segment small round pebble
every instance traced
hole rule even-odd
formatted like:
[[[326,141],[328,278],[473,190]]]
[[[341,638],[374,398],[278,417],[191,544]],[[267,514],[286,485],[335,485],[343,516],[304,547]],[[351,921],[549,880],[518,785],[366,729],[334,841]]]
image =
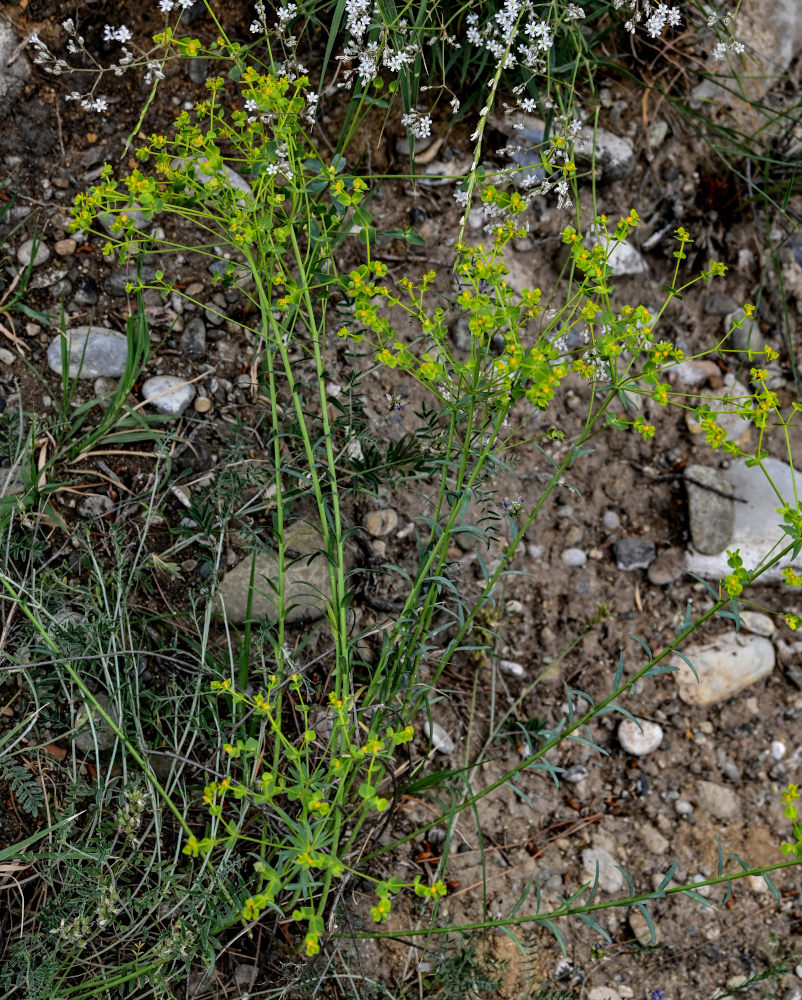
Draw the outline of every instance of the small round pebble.
[[[385,508],[380,510],[370,511],[366,516],[364,522],[364,527],[371,536],[376,537],[380,537],[389,534],[398,525],[398,513],[392,508]]]
[[[67,238],[57,241],[54,245],[55,253],[60,256],[70,256],[74,254],[77,248],[77,242],[75,239]]]
[[[209,411],[212,405],[211,400],[207,397],[199,397],[195,399],[193,406],[196,412],[201,413],[205,413]]]
[[[502,673],[512,676],[519,677],[523,677],[525,672],[523,666],[519,663],[515,661],[504,659],[499,660],[499,667]]]
[[[444,754],[452,753],[455,749],[455,745],[452,739],[441,725],[435,722],[429,725],[428,718],[423,725],[423,730],[426,737],[431,739],[433,749],[438,752]]]
[[[587,555],[582,549],[576,548],[568,548],[562,552],[562,560],[564,564],[570,567],[582,567],[587,561]]]
[[[182,414],[195,395],[195,388],[179,377],[166,375],[160,375],[148,379],[142,386],[142,397],[149,402],[160,412],[167,414],[178,415]]]
[[[644,756],[659,748],[663,739],[663,730],[661,726],[647,720],[639,719],[635,721],[624,719],[620,724],[618,730],[618,739],[623,749],[628,753],[635,756]]]
[[[35,255],[33,252],[36,241],[33,239],[27,239],[19,247],[17,251],[17,261],[24,267],[31,263],[35,267],[39,266],[47,261],[50,256],[50,252],[46,244],[40,240],[37,245]]]
[[[613,531],[617,529],[621,526],[621,519],[617,512],[613,510],[606,510],[602,518],[603,526],[609,531]]]
[[[693,813],[694,809],[693,805],[685,799],[677,799],[674,804],[674,808],[677,814],[685,816],[691,815]]]
[[[782,741],[776,740],[771,743],[770,751],[772,758],[777,761],[782,760],[786,753],[786,746]]]

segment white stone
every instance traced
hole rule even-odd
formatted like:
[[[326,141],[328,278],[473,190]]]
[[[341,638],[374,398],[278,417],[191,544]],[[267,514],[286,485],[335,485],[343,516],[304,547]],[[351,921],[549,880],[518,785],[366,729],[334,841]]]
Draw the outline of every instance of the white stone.
[[[427,739],[431,739],[432,747],[435,751],[444,754],[449,754],[453,752],[455,748],[455,743],[445,730],[439,723],[433,722],[430,727],[428,718],[423,722],[423,730]]]
[[[627,242],[623,242],[614,245],[610,251],[607,261],[614,275],[620,276],[635,275],[644,275],[648,273],[648,265],[639,250]]]
[[[623,875],[616,865],[615,860],[609,850],[600,846],[596,846],[586,849],[582,853],[582,862],[584,870],[594,879],[598,862],[599,886],[605,891],[611,893],[621,892],[625,884]]]
[[[382,508],[382,509],[371,511],[366,515],[364,522],[364,527],[371,536],[376,537],[381,537],[386,535],[393,531],[397,526],[398,522],[398,513],[392,508]]]
[[[222,164],[222,170],[231,188],[249,197],[252,195],[252,189],[247,181],[227,164]],[[200,167],[200,160],[195,160],[194,164],[196,175],[203,188],[211,189],[214,185],[225,186],[220,180],[218,176],[214,176],[207,173]],[[172,159],[171,166],[174,170],[183,170],[187,162],[185,156]]]
[[[45,242],[41,239],[35,240],[32,238],[24,241],[19,247],[17,251],[17,261],[22,267],[26,267],[30,264],[35,268],[48,261],[50,257],[50,252]],[[36,246],[36,251],[34,255],[34,246]]]
[[[61,334],[57,335],[49,346],[47,353],[48,365],[56,374],[62,375],[62,344],[65,337],[67,344],[68,373],[70,378],[96,378],[100,376],[119,377],[125,370],[128,354],[128,342],[126,337],[116,331],[99,326],[81,326],[67,330],[63,339]]]
[[[502,673],[520,678],[524,676],[524,667],[519,663],[515,661],[505,659],[501,659],[499,662],[499,667]]]
[[[741,813],[741,806],[738,796],[732,788],[709,781],[699,781],[697,787],[697,803],[714,817],[723,820],[730,819]]]
[[[618,991],[609,987],[604,986],[602,987],[595,987],[589,990],[587,994],[587,1000],[621,1000],[621,996]]]
[[[677,656],[671,660],[678,669],[674,676],[678,685],[680,698],[688,704],[704,706],[715,704],[733,696],[752,684],[769,676],[774,669],[775,653],[771,641],[762,636],[726,633],[709,643],[690,646],[682,651],[696,670],[698,681],[686,662]]]
[[[167,414],[178,415],[182,414],[195,396],[195,387],[178,377],[165,375],[151,377],[142,385],[142,392],[143,398],[153,405],[159,412]]]
[[[771,756],[775,761],[779,761],[783,759],[786,753],[786,746],[782,741],[776,740],[771,742],[770,750]]]
[[[622,747],[626,752],[635,756],[644,756],[658,749],[663,739],[663,731],[661,726],[648,720],[638,719],[636,723],[629,719],[623,719],[618,728],[618,738]]]
[[[571,567],[582,567],[587,561],[587,554],[582,550],[578,548],[568,548],[562,552],[562,560],[565,565]]]
[[[8,113],[12,102],[20,95],[30,75],[31,70],[29,61],[19,48],[20,42],[10,21],[0,20],[0,105],[3,109],[4,114]],[[24,38],[23,43],[28,41]]]

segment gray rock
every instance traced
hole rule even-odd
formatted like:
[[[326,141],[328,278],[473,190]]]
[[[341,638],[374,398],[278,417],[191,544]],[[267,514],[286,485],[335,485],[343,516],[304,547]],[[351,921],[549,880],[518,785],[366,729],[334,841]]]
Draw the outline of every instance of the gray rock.
[[[584,566],[587,561],[587,554],[581,549],[573,547],[564,550],[561,557],[564,564],[570,567],[579,567]]]
[[[180,338],[179,346],[182,353],[189,358],[198,359],[203,357],[206,352],[206,327],[202,317],[196,316],[188,321]]]
[[[602,890],[611,893],[621,892],[625,885],[624,876],[618,868],[610,851],[600,845],[585,849],[582,853],[582,862],[584,870],[591,878],[595,878],[597,863],[598,867],[599,885]]]
[[[647,569],[655,559],[656,551],[654,542],[649,538],[642,536],[628,536],[616,541],[613,546],[617,568],[623,571],[630,571],[638,569]]]
[[[122,296],[127,294],[126,287],[129,283],[137,284],[137,271],[135,266],[131,265],[111,274],[104,282],[104,287],[108,294],[115,296]],[[141,279],[143,283],[151,283],[155,278],[156,268],[150,265],[142,265],[141,270]]]
[[[67,344],[68,372],[70,378],[96,378],[100,376],[119,377],[125,370],[128,353],[128,342],[126,337],[116,331],[99,326],[81,326],[67,330],[64,336],[58,334],[48,347],[47,356],[48,366],[57,374],[62,374],[62,344],[65,337]]]
[[[142,392],[143,398],[152,404],[159,412],[167,414],[181,415],[196,395],[194,387],[183,379],[175,376],[162,375],[150,378],[142,385]]]
[[[772,673],[775,661],[774,647],[769,639],[756,635],[737,634],[729,632],[708,643],[690,646],[682,650],[695,669],[697,677],[684,660],[674,657],[671,664],[679,668],[674,674],[678,687],[679,697],[687,704],[703,706],[713,705],[729,698]]]
[[[745,566],[749,569],[756,567],[773,547],[787,537],[780,527],[782,518],[777,512],[779,495],[792,501],[796,495],[794,474],[788,465],[774,458],[768,458],[763,461],[765,473],[758,467],[748,467],[743,459],[736,460],[722,473],[739,502],[734,502],[734,518],[729,547],[739,549]],[[691,549],[686,556],[686,570],[717,581],[732,572],[728,566],[726,551],[713,555],[707,555]],[[802,573],[802,559],[794,560],[787,556],[760,575],[761,583],[781,581],[783,568],[791,566]],[[768,482],[767,475],[776,488],[777,493]],[[796,488],[802,489],[802,482]]]
[[[449,754],[453,752],[455,748],[455,743],[442,726],[438,722],[433,722],[431,726],[427,718],[423,724],[423,730],[427,739],[431,739],[432,747],[436,752],[443,754]]]
[[[118,383],[115,379],[104,376],[99,376],[95,381],[93,385],[93,390],[98,403],[102,406],[107,407],[113,395],[116,391],[118,387]]]
[[[635,756],[645,756],[659,748],[663,739],[663,731],[661,725],[642,719],[635,721],[628,719],[622,719],[618,729],[618,739],[623,749],[628,753]]]
[[[735,519],[735,502],[732,498],[734,490],[724,473],[710,466],[693,465],[686,467],[684,475],[688,499],[691,538],[697,551],[703,554],[710,555],[722,552],[729,546],[733,535]]]
[[[77,507],[77,511],[80,516],[89,519],[100,517],[114,509],[114,502],[107,496],[100,494],[90,494],[81,500]]]
[[[608,531],[614,531],[621,527],[621,518],[615,510],[607,509],[602,518],[603,527]]]
[[[114,745],[117,738],[115,733],[97,709],[84,704],[77,712],[75,721],[77,730],[74,740],[75,747],[85,752],[90,753],[96,749],[100,751],[110,750]],[[106,695],[100,693],[94,696],[100,707],[115,723],[119,725],[119,717],[117,712]]]
[[[647,574],[649,581],[656,586],[668,585],[681,577],[685,570],[685,552],[678,548],[670,548],[660,553],[649,567]]]
[[[322,553],[323,541],[318,531],[300,521],[286,529],[285,539],[288,550],[284,576],[284,620],[289,623],[321,618],[332,597],[328,562]],[[238,565],[225,574],[215,601],[215,608],[219,613],[224,610],[229,621],[240,624],[246,620],[252,558],[247,555]],[[278,615],[276,586],[278,575],[277,556],[271,551],[262,551],[255,555],[254,587],[251,614],[252,619],[274,618]],[[346,552],[346,567],[352,567],[351,555]]]
[[[631,140],[626,137],[620,137],[603,128],[584,127],[579,134],[577,160],[590,160],[595,144],[595,164],[602,169],[602,177],[605,182],[622,179],[632,172],[634,165],[634,148]]]
[[[758,364],[765,360],[764,350],[767,342],[760,330],[758,322],[755,316],[747,317],[743,309],[736,309],[726,315],[724,320],[725,334],[729,335],[724,345],[725,349],[737,351],[741,359],[747,363]],[[739,322],[741,326],[734,326]]]
[[[0,104],[6,114],[11,105],[21,93],[31,73],[29,61],[19,49],[19,41],[11,23],[5,20],[0,20]]]
[[[454,345],[458,349],[467,353],[471,350],[472,338],[468,317],[463,315],[458,318],[450,327],[449,332]]]
[[[50,251],[44,240],[31,238],[24,241],[17,249],[17,261],[23,267],[27,267],[30,263],[32,267],[37,267],[47,262],[50,257]],[[36,246],[36,250],[34,254],[34,246]]]
[[[84,275],[75,294],[75,303],[80,306],[90,306],[95,304],[98,299],[98,290],[97,285],[94,279],[91,275]]]
[[[0,468],[0,497],[18,495],[24,492],[25,488],[18,467],[12,467],[10,468]]]
[[[648,133],[648,141],[650,149],[654,151],[661,147],[667,137],[669,130],[669,125],[664,119],[656,119],[652,124]]]
[[[516,661],[504,659],[499,659],[499,667],[502,673],[519,678],[523,677],[525,673],[524,667]]]
[[[692,804],[686,800],[680,798],[675,801],[674,806],[675,811],[678,815],[685,816],[689,816],[694,812],[694,808]]]
[[[562,775],[563,780],[572,784],[576,784],[585,780],[588,776],[588,770],[584,765],[576,764],[567,768]]]
[[[725,316],[730,313],[732,313],[738,309],[737,303],[727,294],[720,292],[715,292],[706,297],[704,309],[707,315],[716,315]]]
[[[188,71],[190,79],[195,83],[200,84],[204,82],[208,74],[208,64],[205,59],[197,58],[191,58],[189,64]]]

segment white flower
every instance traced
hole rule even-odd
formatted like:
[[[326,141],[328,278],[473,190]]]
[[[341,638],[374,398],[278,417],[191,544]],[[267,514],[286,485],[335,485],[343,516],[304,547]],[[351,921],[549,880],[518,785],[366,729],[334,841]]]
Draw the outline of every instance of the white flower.
[[[459,99],[455,96],[453,96],[450,102],[453,114],[457,114],[460,108],[460,103]]]
[[[722,42],[718,42],[714,48],[712,54],[714,59],[718,60],[722,60],[726,53],[727,49],[727,45]]]
[[[168,13],[172,11],[174,6],[174,0],[159,0],[159,10],[163,13]]]
[[[121,43],[125,43],[131,40],[132,36],[131,32],[125,25],[115,28],[107,24],[104,28],[103,38],[105,42],[113,41],[117,41]]]

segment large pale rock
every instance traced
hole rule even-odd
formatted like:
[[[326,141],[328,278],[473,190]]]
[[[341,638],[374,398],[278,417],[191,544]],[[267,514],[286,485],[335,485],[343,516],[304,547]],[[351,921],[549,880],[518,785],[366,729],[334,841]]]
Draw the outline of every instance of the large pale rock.
[[[790,466],[773,457],[763,461],[765,473],[758,467],[748,467],[743,459],[734,461],[721,475],[732,488],[733,502],[719,497],[724,503],[733,503],[734,515],[731,537],[723,552],[716,554],[703,554],[692,548],[686,555],[686,570],[713,580],[722,579],[732,571],[727,562],[726,548],[739,550],[745,567],[751,569],[756,568],[776,544],[787,537],[781,529],[782,517],[778,512],[780,496],[792,503],[795,495],[794,476]],[[776,582],[781,580],[782,569],[790,564],[802,572],[802,558],[793,562],[787,557],[760,575],[761,582]]]
[[[717,425],[722,428],[728,440],[739,443],[749,431],[751,421],[737,413],[737,406],[751,403],[751,393],[729,373],[724,377],[723,389],[700,397],[693,397],[688,401],[695,405],[701,405],[706,403],[709,407]],[[686,416],[687,427],[693,435],[702,433],[703,427],[695,419],[689,410]]]
[[[153,405],[155,409],[162,413],[176,415],[181,415],[195,396],[195,388],[180,377],[165,375],[149,378],[142,387],[143,398]]]
[[[30,75],[31,70],[29,61],[19,49],[19,41],[11,23],[0,18],[0,107],[7,113],[11,104],[21,93]]]
[[[599,887],[606,892],[613,893],[619,892],[624,888],[625,882],[623,875],[617,866],[615,860],[609,850],[601,846],[595,846],[582,851],[582,862],[584,870],[591,878],[595,878],[597,863],[598,865]]]
[[[732,697],[749,686],[769,676],[773,671],[775,660],[774,647],[770,640],[761,635],[727,633],[708,643],[688,647],[682,651],[694,666],[699,682],[685,661],[678,657],[673,657],[673,665],[678,667],[678,671],[674,673],[678,686],[679,697],[688,704],[703,706],[712,705]]]
[[[114,330],[98,326],[80,326],[65,331],[69,378],[90,378],[95,379],[101,376],[118,377],[125,371],[128,353],[128,342],[125,336]],[[58,334],[49,346],[47,353],[48,366],[56,373],[62,375],[62,335]]]
[[[248,197],[252,196],[252,190],[248,182],[228,165],[222,164],[222,171],[230,187]],[[221,181],[219,177],[208,173],[204,171],[199,160],[194,160],[193,164],[198,181],[205,187],[211,188],[216,185],[223,186],[225,182]],[[184,169],[188,160],[184,157],[177,157],[172,160],[171,165],[172,169],[177,170]]]
[[[290,623],[320,618],[332,596],[329,574],[329,564],[322,553],[323,540],[318,531],[304,523],[297,523],[286,529],[285,542],[289,552],[300,556],[285,568],[284,581],[284,620]],[[252,559],[247,555],[242,561],[225,575],[215,600],[215,609],[224,613],[230,622],[239,623],[246,621]],[[278,578],[278,563],[274,551],[264,551],[256,554],[251,619],[275,618],[278,614],[278,600],[276,589]],[[353,561],[347,552],[346,565],[349,569]]]
[[[737,794],[732,788],[709,781],[699,781],[697,788],[697,801],[700,806],[717,819],[726,820],[734,817],[741,812],[741,805]]]

